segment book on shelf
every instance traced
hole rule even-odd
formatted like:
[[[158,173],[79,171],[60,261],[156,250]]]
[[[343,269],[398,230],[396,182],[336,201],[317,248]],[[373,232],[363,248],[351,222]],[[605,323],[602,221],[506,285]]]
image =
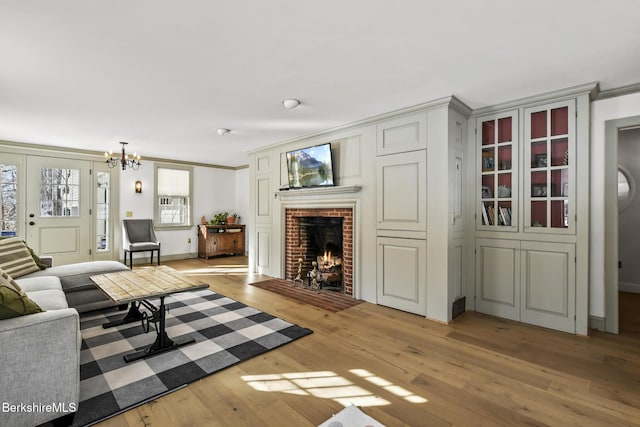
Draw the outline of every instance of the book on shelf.
[[[495,209],[492,205],[488,207],[488,215],[489,223],[490,225],[494,225],[496,224],[496,220]]]
[[[485,204],[483,203],[481,203],[482,209],[483,225],[489,225],[488,217]]]
[[[511,208],[507,207],[500,207],[500,215],[503,225],[507,226],[511,226]]]
[[[508,226],[510,225],[507,219],[506,214],[506,208],[504,207],[499,207],[499,209],[501,225]]]

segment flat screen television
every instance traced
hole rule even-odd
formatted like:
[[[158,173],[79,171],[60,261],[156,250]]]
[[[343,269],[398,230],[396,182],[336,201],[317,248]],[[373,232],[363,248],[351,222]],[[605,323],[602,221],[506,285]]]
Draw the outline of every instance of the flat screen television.
[[[319,187],[334,186],[334,181],[332,163],[331,147],[330,143],[320,145],[286,152],[288,172],[289,189],[295,189],[313,187]]]

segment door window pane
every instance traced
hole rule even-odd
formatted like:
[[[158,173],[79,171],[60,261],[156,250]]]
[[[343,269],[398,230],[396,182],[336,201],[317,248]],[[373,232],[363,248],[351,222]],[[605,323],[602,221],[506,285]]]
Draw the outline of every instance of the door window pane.
[[[494,119],[490,121],[486,121],[482,123],[482,145],[493,145],[495,141],[495,124]]]
[[[542,138],[547,136],[547,112],[545,109],[544,111],[536,112],[531,114],[531,132],[530,139]]]
[[[40,198],[40,213],[41,217],[76,217],[80,215],[79,208],[79,180],[80,172],[76,169],[46,168],[41,168],[41,175]]]
[[[512,140],[512,117],[506,117],[498,120],[498,143],[511,142]]]
[[[564,135],[568,134],[568,107],[561,107],[563,108],[552,109],[550,113],[551,117],[551,136]]]
[[[0,235],[5,236],[15,236],[17,232],[17,166],[8,164],[0,164]]]
[[[110,198],[110,173],[106,172],[97,172],[97,191],[96,214],[96,250],[99,252],[110,251],[109,238],[109,226],[110,220],[109,216]]]

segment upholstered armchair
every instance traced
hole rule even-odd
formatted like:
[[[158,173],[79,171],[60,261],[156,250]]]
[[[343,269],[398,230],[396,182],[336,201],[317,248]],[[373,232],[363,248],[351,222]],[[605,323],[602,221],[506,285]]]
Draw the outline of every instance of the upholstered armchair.
[[[152,264],[154,254],[157,250],[157,264],[160,265],[160,244],[154,232],[153,223],[152,219],[123,219],[123,238],[124,260],[125,266],[127,262],[127,256],[129,256],[129,267],[133,269],[133,258],[132,254],[135,252],[145,252],[150,251],[151,255],[150,259]]]

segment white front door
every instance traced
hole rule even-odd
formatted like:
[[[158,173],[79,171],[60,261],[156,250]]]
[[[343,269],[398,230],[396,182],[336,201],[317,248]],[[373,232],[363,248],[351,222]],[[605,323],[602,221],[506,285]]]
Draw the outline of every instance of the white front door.
[[[88,161],[36,156],[27,156],[27,202],[26,229],[27,243],[37,254],[54,256],[54,265],[59,265],[91,260],[91,187],[90,162]]]

